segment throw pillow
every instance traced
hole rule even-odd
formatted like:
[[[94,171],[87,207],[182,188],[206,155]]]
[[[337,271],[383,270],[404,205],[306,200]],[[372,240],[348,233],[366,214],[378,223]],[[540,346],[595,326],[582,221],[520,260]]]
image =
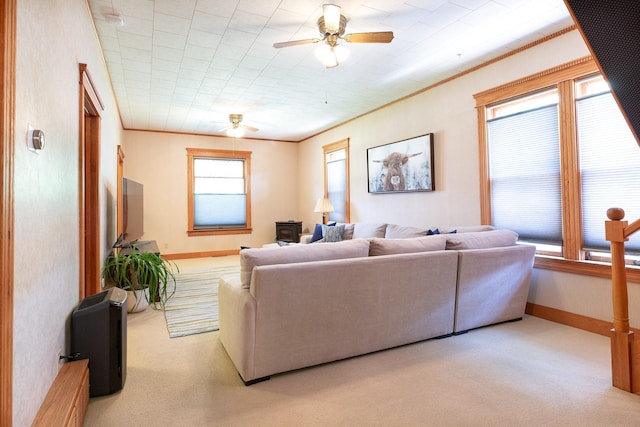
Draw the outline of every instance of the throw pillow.
[[[356,222],[353,235],[353,239],[364,238],[380,237],[381,238],[385,237],[385,233],[387,224],[385,223],[366,223]]]
[[[322,225],[320,224],[316,224],[315,227],[314,232],[311,238],[310,242],[312,243],[322,239]]]
[[[439,229],[437,228],[436,228],[432,230],[431,229],[427,230],[426,234],[427,236],[431,235],[448,234],[453,234],[457,233],[457,230],[454,229],[454,230],[446,232],[441,233]]]
[[[344,229],[344,225],[336,225],[332,226],[323,226],[323,237],[322,242],[337,242],[342,241],[342,236]]]
[[[323,236],[323,228],[324,224],[316,224],[310,243],[314,243],[314,242],[322,240]],[[325,226],[327,226],[331,227],[336,225],[336,222],[330,222]]]

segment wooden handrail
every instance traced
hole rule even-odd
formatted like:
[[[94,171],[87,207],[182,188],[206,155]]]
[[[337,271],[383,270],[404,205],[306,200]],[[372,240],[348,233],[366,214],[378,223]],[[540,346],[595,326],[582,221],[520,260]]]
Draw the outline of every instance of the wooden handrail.
[[[620,208],[611,208],[607,210],[608,221],[605,221],[605,235],[611,247],[613,320],[613,328],[611,332],[612,372],[612,382],[615,387],[640,395],[640,341],[634,342],[634,333],[630,331],[628,309],[628,295],[625,262],[625,243],[630,235],[640,230],[640,220],[636,220],[630,225],[624,219],[624,210]]]

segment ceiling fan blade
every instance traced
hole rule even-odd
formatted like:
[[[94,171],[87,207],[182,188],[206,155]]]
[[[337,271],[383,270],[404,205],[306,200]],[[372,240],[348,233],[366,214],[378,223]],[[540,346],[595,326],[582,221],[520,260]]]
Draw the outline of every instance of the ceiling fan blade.
[[[373,32],[359,33],[347,34],[342,37],[345,41],[353,43],[389,43],[393,40],[394,36],[393,32],[389,31],[384,32]]]
[[[275,43],[273,45],[274,48],[281,48],[299,45],[315,43],[320,41],[323,39],[314,38],[312,39],[306,39],[290,41],[285,42]]]
[[[241,124],[240,126],[244,129],[251,132],[256,132],[260,129],[247,125]]]

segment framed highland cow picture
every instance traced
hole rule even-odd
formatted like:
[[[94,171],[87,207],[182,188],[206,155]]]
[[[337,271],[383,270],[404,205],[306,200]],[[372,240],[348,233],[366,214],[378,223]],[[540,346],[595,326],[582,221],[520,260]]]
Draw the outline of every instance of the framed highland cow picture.
[[[433,133],[424,135],[367,149],[368,192],[373,193],[391,193],[425,191],[434,191],[434,174]]]

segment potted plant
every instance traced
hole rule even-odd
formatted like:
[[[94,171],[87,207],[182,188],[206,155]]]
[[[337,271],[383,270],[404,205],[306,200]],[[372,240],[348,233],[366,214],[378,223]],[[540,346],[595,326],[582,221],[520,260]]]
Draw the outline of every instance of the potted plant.
[[[163,260],[159,254],[151,252],[141,252],[136,246],[131,246],[130,250],[111,253],[107,258],[103,268],[102,275],[106,282],[114,283],[113,285],[129,292],[127,305],[130,312],[143,311],[150,302],[154,309],[163,308],[166,302],[175,292],[175,281],[174,270],[179,271],[175,263]]]

